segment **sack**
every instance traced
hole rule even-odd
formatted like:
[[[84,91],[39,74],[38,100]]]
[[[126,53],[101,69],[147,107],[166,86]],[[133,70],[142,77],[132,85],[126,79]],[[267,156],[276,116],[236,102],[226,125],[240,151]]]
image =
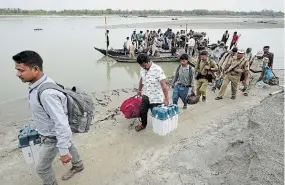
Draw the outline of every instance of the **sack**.
[[[197,104],[199,102],[199,98],[193,93],[190,94],[192,95],[187,96],[186,99],[187,104]]]
[[[67,102],[68,116],[69,124],[71,128],[71,131],[75,133],[81,133],[88,132],[89,128],[94,117],[94,110],[95,112],[94,102],[92,101],[92,97],[84,92],[78,92],[74,86],[72,89],[66,88],[58,84],[52,83],[53,82],[48,82],[41,85],[38,91],[37,97],[40,104],[42,107],[42,104],[40,100],[40,97],[43,91],[47,89],[52,89],[57,90],[63,93],[67,98]]]
[[[269,79],[268,84],[271,85],[279,85],[279,78],[277,77],[273,77]]]
[[[124,114],[125,118],[129,119],[133,118],[137,118],[140,117],[140,107],[142,102],[142,98],[140,97],[135,96],[133,97],[132,97],[124,101],[120,107],[121,112]]]

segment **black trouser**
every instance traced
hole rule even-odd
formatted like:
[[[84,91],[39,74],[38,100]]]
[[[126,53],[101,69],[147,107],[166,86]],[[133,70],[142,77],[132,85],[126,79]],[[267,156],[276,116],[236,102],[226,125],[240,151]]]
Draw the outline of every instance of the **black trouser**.
[[[147,126],[148,112],[149,108],[150,109],[152,110],[155,107],[160,105],[162,105],[158,103],[152,104],[150,104],[149,99],[147,96],[143,95],[142,98],[142,103],[140,109],[140,113],[142,125],[145,128]]]
[[[231,43],[230,48],[231,50],[232,48],[236,43],[237,42],[235,42],[233,43]]]

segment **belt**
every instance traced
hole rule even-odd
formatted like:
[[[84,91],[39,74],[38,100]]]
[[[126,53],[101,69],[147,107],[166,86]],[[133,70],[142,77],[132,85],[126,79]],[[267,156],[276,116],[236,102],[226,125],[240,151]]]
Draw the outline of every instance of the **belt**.
[[[187,87],[187,88],[192,86],[190,85],[185,85],[180,83],[176,84],[183,87]]]
[[[47,138],[48,139],[56,140],[57,139],[56,136],[46,136],[40,135],[40,138],[43,139]]]

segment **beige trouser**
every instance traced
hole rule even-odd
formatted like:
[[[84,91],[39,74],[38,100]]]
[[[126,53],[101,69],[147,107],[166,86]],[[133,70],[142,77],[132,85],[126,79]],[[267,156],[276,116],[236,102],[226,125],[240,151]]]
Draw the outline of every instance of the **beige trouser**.
[[[250,72],[249,78],[245,81],[242,82],[242,84],[244,88],[246,93],[250,93],[249,92],[253,85],[254,86],[256,84],[258,79],[260,78],[261,74],[262,73],[256,73]]]
[[[202,96],[206,96],[206,92],[208,85],[209,84],[207,79],[199,79],[198,81],[197,79],[196,86],[197,87],[196,92],[196,93],[199,98],[202,94]]]
[[[135,54],[134,51],[130,51],[130,58],[135,58]]]
[[[220,90],[219,95],[219,97],[223,97],[225,93],[227,87],[229,83],[230,82],[231,82],[231,86],[232,96],[235,97],[236,97],[238,86],[238,84],[240,80],[240,76],[238,75],[236,75],[226,74],[224,78],[223,83]]]

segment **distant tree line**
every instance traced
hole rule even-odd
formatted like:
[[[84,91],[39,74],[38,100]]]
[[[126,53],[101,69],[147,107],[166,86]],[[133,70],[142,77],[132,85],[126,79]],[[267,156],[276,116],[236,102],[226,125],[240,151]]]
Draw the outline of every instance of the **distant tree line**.
[[[8,9],[0,9],[0,15],[59,15],[66,16],[64,15],[75,16],[81,16],[85,15],[90,16],[107,15],[111,15],[134,16],[209,16],[207,15],[216,16],[257,16],[280,17],[284,17],[284,12],[278,11],[280,12],[273,11],[271,10],[253,11],[248,12],[240,11],[214,10],[199,9],[193,10],[114,10],[110,9],[102,10],[64,10],[58,11],[50,10],[52,11],[42,10],[28,10],[16,9],[12,9],[6,8]]]

